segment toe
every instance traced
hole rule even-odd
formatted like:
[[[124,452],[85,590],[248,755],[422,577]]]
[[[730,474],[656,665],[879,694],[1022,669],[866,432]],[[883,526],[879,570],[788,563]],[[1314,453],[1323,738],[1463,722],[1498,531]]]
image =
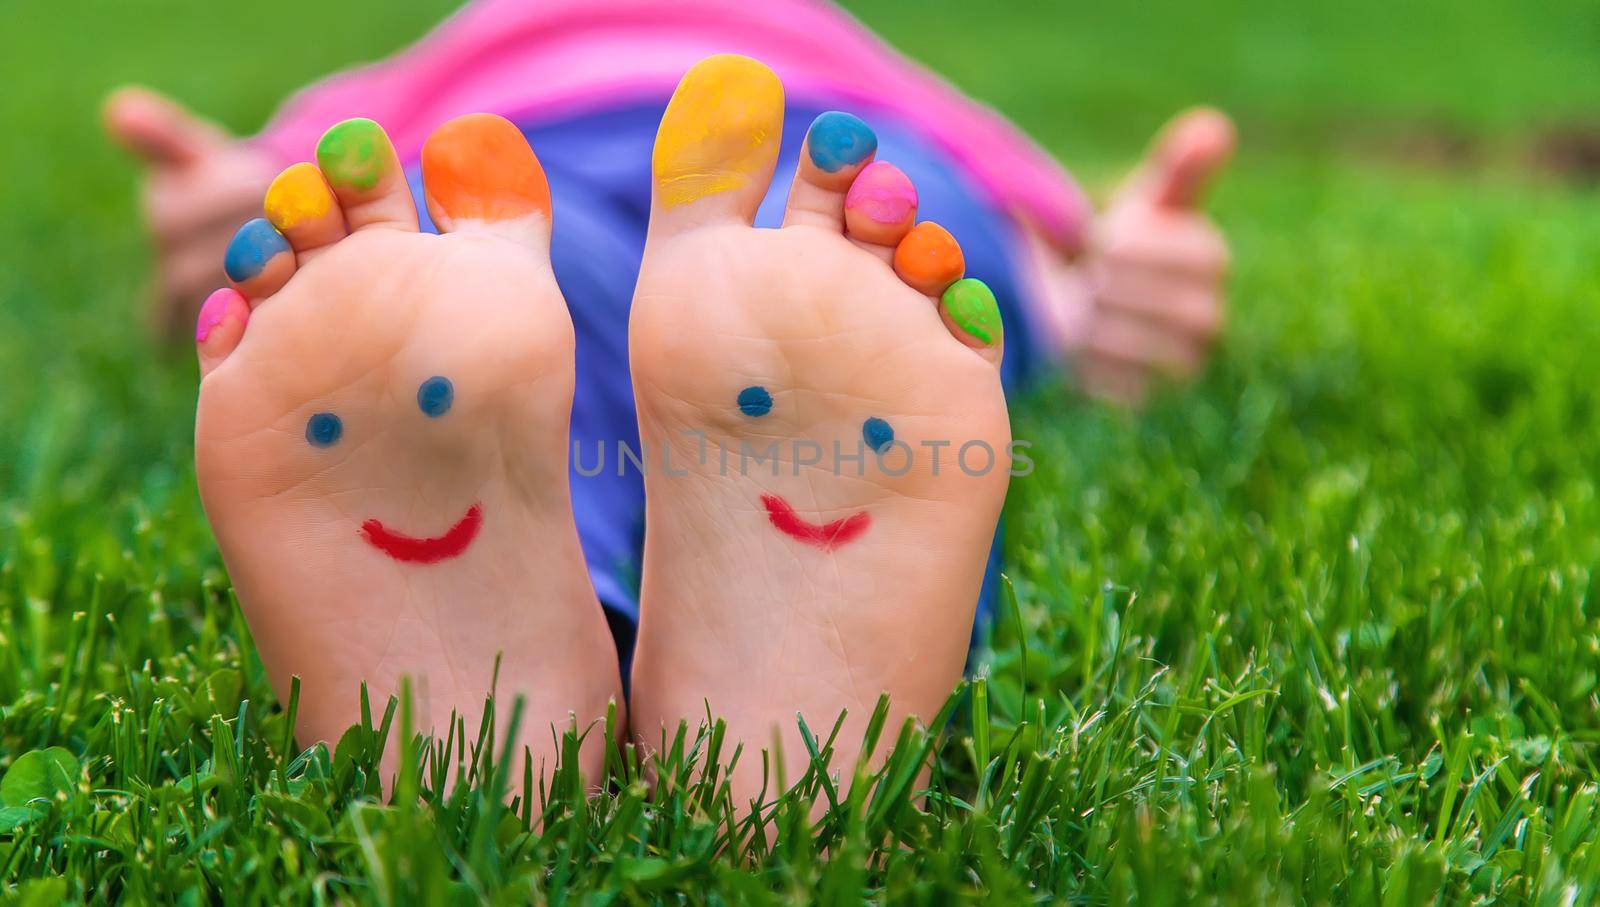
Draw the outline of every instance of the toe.
[[[838,230],[842,228],[845,206],[845,194],[859,173],[871,160],[877,149],[877,136],[864,121],[848,113],[829,111],[818,116],[807,132],[793,184],[789,193],[784,225],[803,223]]]
[[[883,161],[875,161],[862,169],[850,186],[844,201],[846,231],[849,236],[887,261],[892,258],[893,249],[908,232],[914,223],[918,202],[917,192],[909,178],[895,166]]]
[[[234,289],[224,288],[213,292],[202,305],[197,319],[195,336],[202,378],[209,373],[237,347],[243,336],[249,317],[249,305],[243,296]]]
[[[224,253],[224,270],[229,280],[240,293],[253,302],[257,302],[274,293],[286,283],[296,270],[295,256],[287,239],[264,218],[256,218],[239,227]]]
[[[263,205],[267,219],[288,241],[302,263],[310,256],[344,237],[347,232],[337,199],[317,167],[309,163],[297,163],[281,172],[269,186]]]
[[[939,307],[942,319],[954,335],[968,346],[977,350],[993,362],[999,363],[1003,338],[1003,327],[996,299],[992,291],[980,279],[964,278],[949,286],[941,296]]]
[[[784,94],[776,74],[756,60],[736,55],[718,55],[700,61],[684,76],[668,104],[657,135],[652,161],[654,184],[652,219],[667,218],[679,227],[733,216],[751,223],[771,180],[780,145]]]
[[[422,150],[422,165],[427,209],[434,222],[445,232],[479,230],[497,233],[538,248],[548,248],[551,220],[551,198],[545,171],[520,130],[506,119],[490,114],[470,114],[447,121],[430,135]]]
[[[316,151],[318,166],[343,207],[344,219],[351,230],[380,226],[416,231],[418,227],[416,212],[403,172],[392,144],[380,125],[370,119],[356,118],[343,121],[330,128],[319,141]]]
[[[908,285],[929,296],[939,296],[955,282],[963,278],[965,265],[962,250],[952,235],[938,224],[930,221],[916,224],[895,247],[893,262],[896,273]]]

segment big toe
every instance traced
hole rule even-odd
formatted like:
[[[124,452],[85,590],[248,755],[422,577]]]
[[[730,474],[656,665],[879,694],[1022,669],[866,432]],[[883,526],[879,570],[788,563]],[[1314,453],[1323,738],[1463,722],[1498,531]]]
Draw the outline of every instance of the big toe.
[[[684,76],[669,102],[658,131],[652,159],[654,182],[653,221],[670,220],[675,227],[716,219],[735,218],[751,223],[771,180],[779,151],[784,103],[781,83],[770,69],[749,57],[719,54],[699,62]]]
[[[460,116],[437,128],[423,145],[422,161],[426,203],[432,220],[445,232],[480,231],[501,235],[540,249],[548,246],[551,221],[551,196],[545,172],[520,130],[502,117],[483,113]]]

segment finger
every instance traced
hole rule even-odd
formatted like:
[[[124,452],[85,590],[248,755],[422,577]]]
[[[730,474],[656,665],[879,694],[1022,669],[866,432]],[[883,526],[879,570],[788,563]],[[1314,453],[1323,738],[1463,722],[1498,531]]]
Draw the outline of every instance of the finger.
[[[1148,395],[1151,382],[1149,372],[1142,367],[1105,359],[1084,359],[1078,365],[1078,376],[1083,390],[1091,396],[1101,400],[1132,406],[1142,403]]]
[[[1189,213],[1155,211],[1146,213],[1138,220],[1117,222],[1115,230],[1108,230],[1097,243],[1097,270],[1104,273],[1126,270],[1146,270],[1181,278],[1221,281],[1226,275],[1230,266],[1230,252],[1224,235],[1204,217]]]
[[[1158,134],[1135,179],[1155,204],[1161,207],[1191,209],[1201,202],[1204,190],[1211,177],[1226,164],[1235,149],[1236,133],[1232,121],[1218,110],[1202,107],[1189,110],[1177,116]]]
[[[187,313],[192,313],[208,292],[227,280],[222,263],[232,233],[228,232],[190,245],[160,257],[157,264],[160,293]]]
[[[221,129],[199,117],[175,101],[151,90],[135,86],[127,86],[117,90],[107,97],[103,110],[104,124],[110,136],[149,164],[165,166],[183,166],[201,158],[210,150],[226,142],[228,137]]]
[[[178,248],[219,236],[224,244],[241,222],[259,213],[263,193],[268,186],[265,181],[252,174],[235,178],[163,186],[161,190],[147,192],[145,205],[147,222],[153,238],[161,248]]]
[[[1142,319],[1110,315],[1099,318],[1091,329],[1083,354],[1088,359],[1099,359],[1136,367],[1175,378],[1189,378],[1197,374],[1205,359],[1206,345],[1190,337],[1154,325]]]
[[[1147,271],[1126,271],[1108,275],[1095,289],[1096,307],[1111,314],[1137,318],[1156,326],[1204,340],[1214,338],[1223,327],[1225,306],[1223,295],[1215,285],[1183,279],[1174,280],[1159,273]]]

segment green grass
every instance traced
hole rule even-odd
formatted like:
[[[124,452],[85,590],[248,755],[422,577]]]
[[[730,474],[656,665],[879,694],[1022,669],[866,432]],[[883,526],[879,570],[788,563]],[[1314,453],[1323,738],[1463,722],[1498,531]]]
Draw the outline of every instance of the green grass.
[[[862,17],[1037,133],[1100,187],[1171,108],[1208,99],[1238,112],[1248,146],[1215,205],[1236,246],[1233,318],[1221,357],[1204,381],[1132,416],[1049,391],[1017,407],[1017,434],[1033,440],[1038,472],[1013,484],[1006,545],[1015,597],[943,739],[904,738],[880,783],[808,823],[808,803],[840,796],[812,766],[787,766],[795,785],[762,831],[735,818],[713,765],[732,756],[715,738],[690,736],[649,769],[670,782],[647,786],[636,753],[613,758],[614,794],[586,801],[566,774],[541,793],[490,746],[460,751],[484,729],[463,725],[448,754],[410,759],[396,795],[378,797],[373,753],[408,720],[381,707],[334,749],[297,750],[252,650],[195,497],[190,455],[193,364],[143,337],[136,313],[146,254],[132,202],[133,171],[96,137],[94,101],[117,80],[138,79],[177,92],[241,130],[257,126],[282,93],[331,68],[382,54],[425,29],[446,3],[382,12],[308,3],[229,8],[152,2],[0,5],[0,124],[0,428],[0,882],[19,903],[112,899],[196,904],[316,899],[326,902],[888,902],[1585,903],[1600,898],[1596,772],[1600,533],[1600,195],[1518,171],[1517,154],[1543,127],[1591,116],[1600,104],[1600,24],[1587,5],[1336,4],[1316,12],[1264,1],[1088,5],[861,4]],[[1415,123],[1457,131],[1508,152],[1482,168],[1443,173],[1349,153],[1348,133]],[[925,800],[909,781],[923,751],[937,764]]]

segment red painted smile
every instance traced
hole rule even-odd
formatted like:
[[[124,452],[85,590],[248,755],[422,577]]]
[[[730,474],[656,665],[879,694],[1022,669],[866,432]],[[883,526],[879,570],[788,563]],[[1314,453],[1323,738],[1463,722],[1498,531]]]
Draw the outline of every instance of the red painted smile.
[[[768,494],[761,497],[772,525],[784,533],[803,542],[830,552],[860,536],[868,527],[871,518],[864,512],[857,512],[847,517],[824,524],[817,524],[804,519],[780,496]]]
[[[378,519],[368,519],[361,526],[361,535],[369,543],[391,557],[402,562],[432,564],[458,556],[469,546],[479,532],[482,522],[481,504],[474,504],[461,519],[442,535],[430,538],[417,538],[388,529]]]

